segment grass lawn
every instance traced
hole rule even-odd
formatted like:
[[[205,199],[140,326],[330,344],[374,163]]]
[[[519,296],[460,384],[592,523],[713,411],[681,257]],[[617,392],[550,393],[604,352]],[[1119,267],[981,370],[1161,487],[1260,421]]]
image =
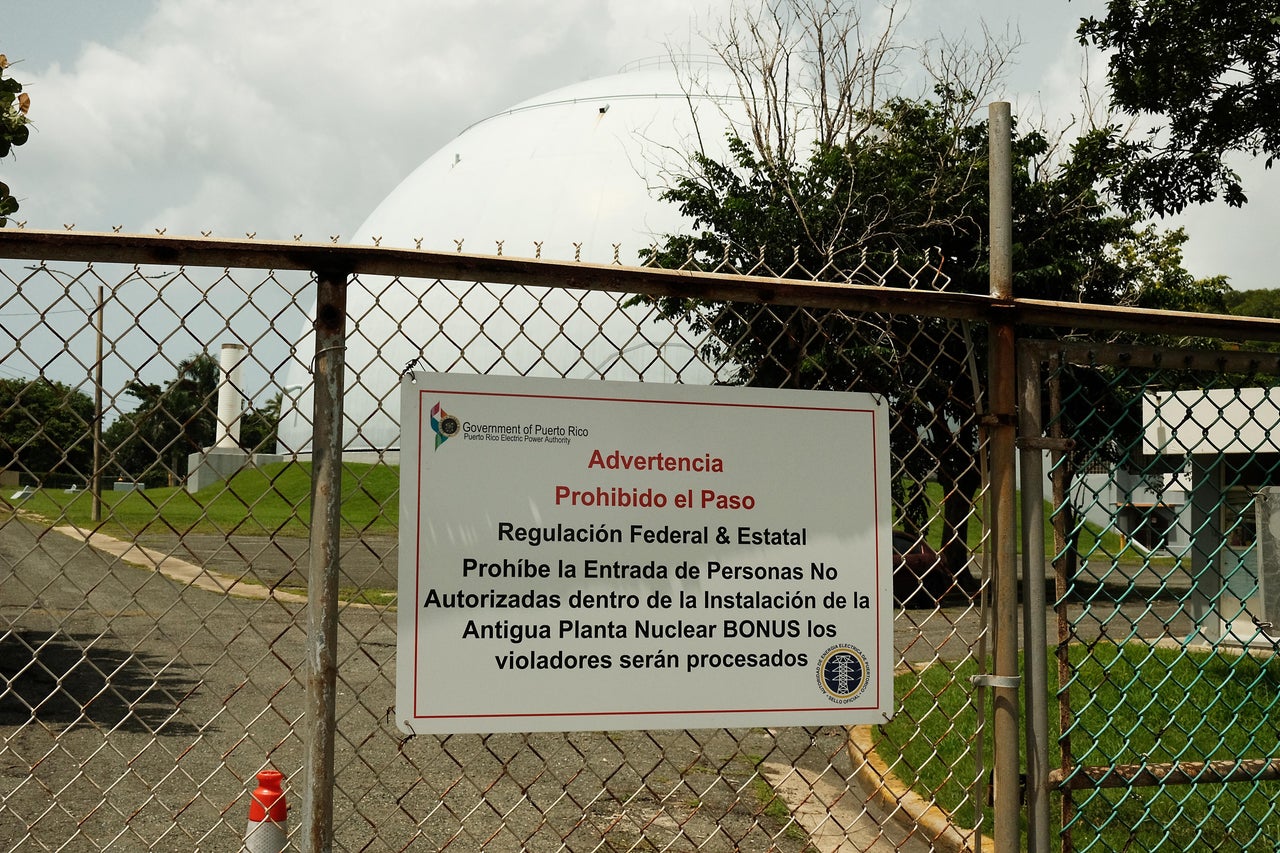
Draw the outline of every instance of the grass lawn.
[[[151,488],[141,491],[103,491],[102,531],[125,539],[148,533],[211,533],[222,534],[308,536],[310,512],[311,463],[290,462],[243,470],[228,483],[219,483],[191,495],[183,487]],[[342,518],[349,531],[394,535],[398,528],[398,467],[363,464],[345,464],[342,482]],[[91,496],[86,490],[73,493],[42,489],[22,504],[22,508],[57,522],[91,528]]]
[[[1138,644],[1116,645],[1102,642],[1090,650],[1074,646],[1070,654],[1076,681],[1069,688],[1076,721],[1070,733],[1077,764],[1090,766],[1239,759],[1270,759],[1280,754],[1280,723],[1274,706],[1280,705],[1280,660],[1269,654],[1245,655],[1203,653]],[[1082,790],[1074,794],[1077,813],[1072,828],[1076,850],[1186,851],[1198,847],[1216,850],[1280,850],[1280,783],[1240,783]],[[916,779],[916,791],[935,798],[963,824],[972,825],[974,760],[970,752],[977,723],[967,679],[977,668],[968,662],[955,667],[939,664],[896,677],[896,693],[903,705],[895,720],[885,726],[880,750],[902,780]],[[1050,767],[1060,764],[1057,696],[1049,695]],[[1055,839],[1060,827],[1060,797],[1054,796],[1050,811]],[[991,768],[991,731],[986,731],[984,768]],[[1050,653],[1050,684],[1056,684],[1056,661]],[[983,831],[992,832],[990,808],[986,808]],[[892,762],[893,744],[900,745],[901,762]]]
[[[311,466],[310,462],[288,462],[243,470],[228,483],[214,484],[191,496],[183,487],[151,488],[136,492],[103,491],[103,532],[128,537],[150,532],[307,536],[310,510]],[[398,465],[345,464],[342,486],[342,517],[353,531],[394,535],[398,528]],[[54,489],[41,489],[24,503],[22,508],[51,519],[90,528],[91,497],[87,491],[68,493]],[[1081,550],[1086,553],[1104,553],[1119,559],[1142,560],[1141,555],[1129,549],[1117,534],[1086,525],[1081,534]],[[981,504],[977,506],[967,534],[969,548],[975,553],[984,549]],[[934,548],[940,547],[942,532],[937,512],[926,537]],[[1053,557],[1053,531],[1048,518],[1050,506],[1046,503],[1045,522],[1046,557]],[[940,507],[942,494],[939,485],[930,483],[929,494],[933,507]]]

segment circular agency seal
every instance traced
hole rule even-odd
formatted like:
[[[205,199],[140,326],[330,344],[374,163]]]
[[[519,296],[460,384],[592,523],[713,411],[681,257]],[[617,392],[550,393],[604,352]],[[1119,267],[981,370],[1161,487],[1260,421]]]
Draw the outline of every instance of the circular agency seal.
[[[440,434],[446,438],[454,436],[460,429],[461,425],[459,419],[452,415],[445,415],[439,422],[439,428]]]
[[[842,644],[830,647],[821,656],[817,669],[817,680],[823,692],[834,702],[841,704],[852,702],[860,696],[869,682],[869,666],[865,655],[855,646]]]

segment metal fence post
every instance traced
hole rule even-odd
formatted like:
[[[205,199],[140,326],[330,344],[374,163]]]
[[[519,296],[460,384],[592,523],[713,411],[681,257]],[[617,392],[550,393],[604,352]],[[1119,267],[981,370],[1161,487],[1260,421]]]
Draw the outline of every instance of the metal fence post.
[[[339,543],[341,530],[342,427],[346,339],[347,274],[321,270],[316,275],[318,291],[315,318],[314,388],[310,552],[308,585],[307,696],[304,733],[307,752],[305,772],[304,849],[308,853],[329,853],[333,843],[333,800],[336,690]]]
[[[103,398],[104,368],[104,334],[105,286],[100,282],[97,289],[97,299],[95,317],[96,340],[94,370],[94,420],[93,427],[91,497],[91,521],[96,525],[102,521],[103,435],[104,421]]]
[[[1015,504],[1016,390],[1014,328],[1011,319],[1000,319],[1012,299],[1011,109],[1009,102],[996,102],[989,106],[990,266],[990,292],[996,303],[990,326],[991,473],[994,510],[995,585],[993,703],[994,759],[994,840],[997,853],[1014,853],[1020,849],[1019,707],[1017,554]]]
[[[1068,531],[1066,514],[1060,511],[1067,503],[1067,471],[1070,467],[1064,453],[1065,435],[1062,420],[1063,401],[1062,392],[1062,370],[1064,362],[1058,355],[1050,355],[1047,360],[1049,401],[1049,439],[1058,446],[1051,453],[1051,498],[1054,509],[1052,521],[1054,544],[1055,615],[1057,626],[1056,667],[1059,687],[1071,682],[1068,640],[1074,633],[1065,605],[1069,581],[1069,570],[1067,552]],[[1058,703],[1060,768],[1064,770],[1075,762],[1071,745],[1072,718],[1069,700],[1060,692]],[[1060,843],[1063,853],[1074,852],[1073,827],[1076,806],[1070,788],[1063,790],[1060,802]]]
[[[1054,444],[1041,439],[1043,428],[1040,359],[1021,347],[1018,354],[1018,369],[1020,377],[1019,436],[1024,595],[1026,737],[1027,763],[1028,852],[1047,853],[1049,846],[1048,726],[1045,532],[1041,521],[1044,510],[1044,451]]]

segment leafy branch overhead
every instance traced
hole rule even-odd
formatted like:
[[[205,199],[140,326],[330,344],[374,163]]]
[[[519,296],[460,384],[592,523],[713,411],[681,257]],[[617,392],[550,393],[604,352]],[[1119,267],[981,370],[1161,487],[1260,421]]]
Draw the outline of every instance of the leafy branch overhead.
[[[1234,153],[1262,157],[1269,168],[1280,153],[1280,112],[1275,109],[1280,77],[1280,0],[1108,0],[1106,15],[1084,19],[1078,31],[1080,40],[1109,52],[1107,80],[1114,103],[1128,114],[1150,121],[1150,131],[1143,137],[1128,140],[1114,127],[1112,143],[1122,162],[1108,177],[1110,187],[1125,207],[1166,214],[1220,197],[1237,207],[1247,200],[1239,176],[1223,158]]]
[[[0,54],[0,158],[8,156],[14,147],[24,144],[29,139],[29,120],[30,96],[22,91],[22,83],[4,75],[9,65],[6,55]],[[0,180],[0,227],[6,226],[8,219],[18,210],[19,205],[6,183]]]
[[[952,292],[985,293],[989,287],[989,133],[982,107],[994,94],[1016,45],[993,36],[973,46],[945,41],[915,46],[898,41],[892,4],[878,32],[841,0],[738,0],[730,19],[707,40],[744,104],[745,118],[725,112],[732,125],[725,155],[696,148],[668,172],[662,199],[678,206],[691,228],[661,237],[644,258],[657,267],[759,272],[790,278],[911,287],[922,285],[910,272],[923,264]],[[981,463],[983,336],[962,322],[894,313],[875,314],[724,302],[679,294],[654,300],[658,310],[699,334],[699,352],[727,381],[753,385],[870,392],[886,399],[892,413],[889,441],[897,467],[893,482],[902,530],[919,535],[936,522],[941,527],[939,557],[964,589],[970,558],[968,528],[983,481]],[[1023,298],[1190,310],[1223,305],[1225,279],[1197,280],[1182,267],[1180,250],[1185,234],[1138,230],[1138,213],[1112,207],[1100,181],[1120,167],[1110,129],[1090,130],[1069,143],[1058,135],[1015,125],[1011,141],[1015,290]],[[1118,463],[1124,442],[1086,432],[1079,445]],[[1124,407],[1133,399],[1099,389],[1077,416],[1082,425],[1102,406]],[[930,92],[916,94],[902,73],[914,56]],[[930,483],[941,488],[941,506],[930,506]],[[1037,334],[1081,335],[1081,330],[1040,330]],[[690,94],[702,94],[691,75]]]

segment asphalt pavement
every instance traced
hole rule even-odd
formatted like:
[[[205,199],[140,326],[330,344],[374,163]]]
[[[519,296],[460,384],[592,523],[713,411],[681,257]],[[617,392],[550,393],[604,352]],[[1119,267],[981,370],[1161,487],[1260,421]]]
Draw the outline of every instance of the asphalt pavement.
[[[235,850],[243,834],[255,772],[268,764],[285,772],[295,829],[302,815],[303,744],[307,645],[305,605],[295,597],[269,593],[305,563],[305,543],[151,538],[145,544],[168,558],[161,572],[137,551],[126,560],[34,521],[1,516],[0,532],[0,669],[8,689],[0,697],[0,849]],[[393,726],[395,619],[393,610],[348,605],[340,615],[334,832],[339,850],[560,850],[633,849],[637,844],[672,850],[759,851],[925,851],[930,846],[889,819],[854,786],[845,730],[806,728],[406,737]],[[396,565],[385,548],[361,542],[344,546],[344,571],[356,585]],[[254,578],[252,598],[225,591],[229,582]]]

